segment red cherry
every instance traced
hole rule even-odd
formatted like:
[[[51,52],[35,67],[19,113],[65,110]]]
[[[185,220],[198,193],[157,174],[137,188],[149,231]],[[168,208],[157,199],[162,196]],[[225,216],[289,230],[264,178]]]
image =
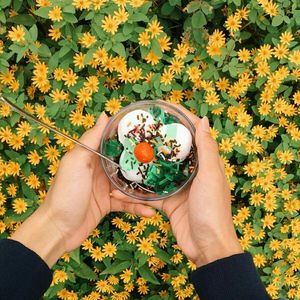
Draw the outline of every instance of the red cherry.
[[[136,158],[136,159],[142,163],[148,163],[152,161],[154,157],[154,150],[150,144],[146,142],[142,142],[138,144],[137,144],[134,149],[134,154]]]

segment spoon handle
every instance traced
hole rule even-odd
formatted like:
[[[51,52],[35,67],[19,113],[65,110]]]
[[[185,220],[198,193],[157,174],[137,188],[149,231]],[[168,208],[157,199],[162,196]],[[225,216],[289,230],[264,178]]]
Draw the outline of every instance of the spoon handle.
[[[0,96],[0,100],[8,105],[10,108],[24,117],[33,121],[55,133],[71,141],[80,146],[93,153],[110,162],[118,167],[119,167],[119,164],[118,164],[109,158],[105,156],[97,151],[84,144],[70,136],[69,136],[53,127],[45,123],[29,113],[21,109],[11,102],[3,97],[4,96]]]

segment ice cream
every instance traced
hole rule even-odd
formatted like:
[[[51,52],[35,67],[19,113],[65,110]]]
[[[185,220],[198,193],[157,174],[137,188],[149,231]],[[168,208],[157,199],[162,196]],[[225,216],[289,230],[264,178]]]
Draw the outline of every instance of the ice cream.
[[[120,121],[118,127],[118,138],[119,140],[123,145],[125,137],[126,136],[131,132],[136,131],[136,133],[141,130],[142,129],[147,133],[145,134],[149,136],[149,131],[151,130],[150,125],[154,124],[154,120],[151,114],[143,110],[134,110],[125,115]],[[136,134],[136,137],[138,138],[140,137]]]
[[[160,119],[155,119],[149,112],[142,110],[134,110],[125,115],[120,121],[118,127],[118,139],[124,148],[119,160],[122,175],[128,180],[132,182],[143,183],[147,178],[147,171],[150,165],[154,163],[159,158],[171,162],[175,161],[180,162],[184,161],[188,156],[191,150],[192,144],[192,136],[190,132],[184,125],[179,123],[163,124]],[[154,153],[148,153],[151,149]]]

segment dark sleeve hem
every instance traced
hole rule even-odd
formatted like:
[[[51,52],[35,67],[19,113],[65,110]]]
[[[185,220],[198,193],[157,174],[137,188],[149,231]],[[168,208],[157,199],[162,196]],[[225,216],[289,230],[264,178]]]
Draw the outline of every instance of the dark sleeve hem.
[[[220,299],[225,300],[268,300],[270,299],[261,281],[258,273],[253,262],[252,256],[248,253],[240,253],[242,254],[237,254],[221,259],[215,261],[203,266],[192,272],[189,276],[191,282],[193,283],[198,294],[202,300],[216,300]]]
[[[43,259],[36,253],[21,243],[12,239],[0,240],[0,299],[8,299],[12,300],[16,299],[20,300],[21,299],[39,299],[48,288],[51,283],[52,277],[52,272]]]

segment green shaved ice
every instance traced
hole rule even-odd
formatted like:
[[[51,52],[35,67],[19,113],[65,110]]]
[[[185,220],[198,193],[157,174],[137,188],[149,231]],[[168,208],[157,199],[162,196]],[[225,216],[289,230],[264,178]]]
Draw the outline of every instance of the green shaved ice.
[[[123,147],[121,143],[115,139],[110,139],[106,141],[105,140],[104,151],[106,156],[114,157],[118,157],[122,153]]]
[[[154,106],[154,107],[149,108],[149,112],[153,117],[156,121],[161,121],[164,125],[165,121],[165,114],[163,110],[158,106]]]
[[[165,125],[175,123],[180,123],[179,117],[178,119],[176,116],[169,114],[165,114],[165,120],[164,124],[167,124]]]
[[[132,151],[133,151],[135,146],[136,146],[137,142],[138,141],[136,141],[132,138],[125,138],[124,141],[123,145],[124,145],[125,150]]]
[[[177,134],[177,128],[176,124],[168,124],[170,125],[166,126],[167,130],[166,135],[167,139],[175,139]]]
[[[169,193],[175,190],[181,183],[187,179],[187,175],[185,175],[183,171],[179,168],[179,162],[167,162],[163,160],[159,159],[156,163],[151,164],[148,169],[144,183],[146,185],[153,187],[156,193],[161,194]]]
[[[121,167],[121,169],[125,171],[129,171],[134,170],[132,171],[137,171],[140,164],[136,158],[135,158],[134,154],[129,153],[128,151],[124,150],[124,154],[122,155],[120,160],[119,163]]]

